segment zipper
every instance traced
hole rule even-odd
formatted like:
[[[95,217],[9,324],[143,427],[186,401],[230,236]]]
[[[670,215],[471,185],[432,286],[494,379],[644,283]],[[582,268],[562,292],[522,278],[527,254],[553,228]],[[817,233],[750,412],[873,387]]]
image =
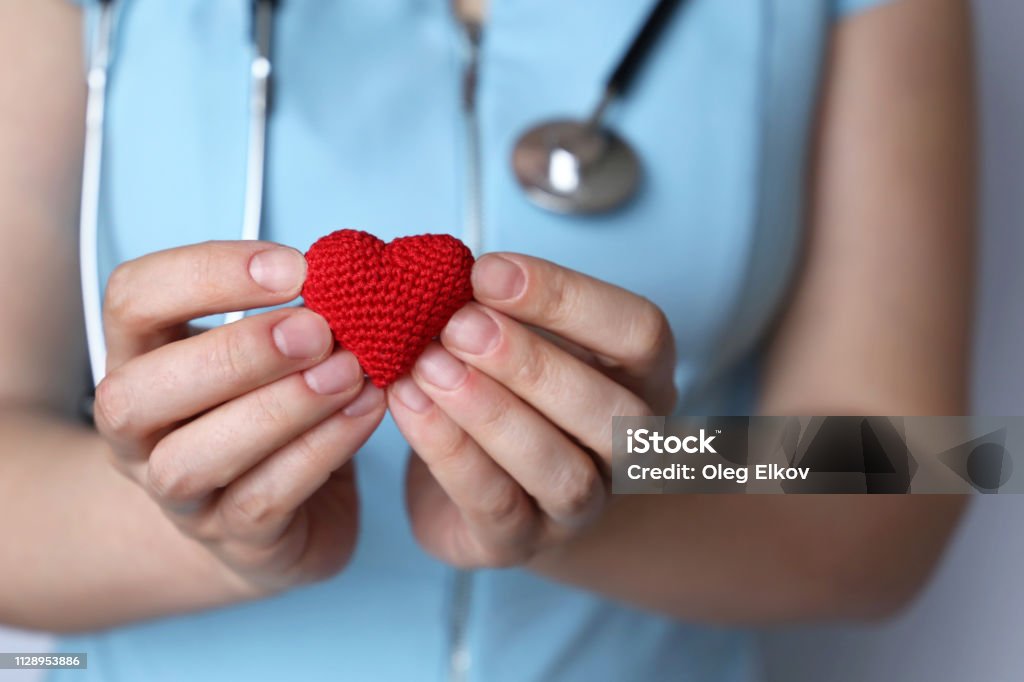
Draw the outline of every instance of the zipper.
[[[463,68],[461,90],[461,104],[464,132],[466,173],[464,213],[464,240],[474,255],[478,255],[482,248],[483,234],[480,126],[477,105],[480,51],[483,31],[482,26],[479,22],[459,19],[463,37]]]
[[[483,246],[482,186],[480,130],[477,101],[482,24],[465,19],[456,15],[460,24],[463,45],[462,54],[461,108],[465,151],[465,178],[463,216],[463,240],[474,255],[479,255]],[[468,640],[468,622],[472,600],[473,571],[459,569],[454,574],[451,596],[449,629],[448,682],[468,682],[471,665],[471,657]]]
[[[468,622],[472,596],[472,583],[473,575],[472,571],[459,569],[455,572],[452,590],[450,609],[448,667],[448,682],[467,682],[471,665],[471,656],[468,644]]]

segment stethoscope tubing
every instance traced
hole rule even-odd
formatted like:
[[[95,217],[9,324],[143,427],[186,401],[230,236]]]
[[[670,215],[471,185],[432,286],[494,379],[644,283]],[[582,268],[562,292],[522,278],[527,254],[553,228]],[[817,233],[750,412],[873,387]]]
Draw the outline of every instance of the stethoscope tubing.
[[[107,96],[114,36],[115,4],[114,0],[102,0],[91,46],[87,79],[86,123],[79,228],[79,263],[86,336],[90,367],[94,386],[100,384],[106,373],[106,344],[103,323],[99,259],[99,233]],[[250,68],[250,98],[245,190],[241,234],[243,240],[259,240],[263,216],[268,122],[271,96],[272,63],[271,58],[273,0],[255,0],[253,14],[253,43],[255,50]],[[244,310],[225,313],[223,324],[231,323],[245,316]]]
[[[102,2],[91,47],[87,78],[86,127],[84,149],[79,234],[79,263],[85,327],[90,366],[94,384],[98,384],[104,377],[106,368],[106,347],[103,327],[101,291],[99,279],[99,259],[98,239],[106,108],[114,17],[113,2]]]
[[[262,0],[256,3],[253,14],[253,43],[255,50],[250,67],[250,104],[248,132],[246,180],[241,240],[259,240],[263,218],[267,147],[267,131],[270,112],[271,84],[272,75],[271,44],[273,17],[273,3],[269,0]],[[245,311],[234,311],[226,314],[222,323],[228,324],[244,318]]]

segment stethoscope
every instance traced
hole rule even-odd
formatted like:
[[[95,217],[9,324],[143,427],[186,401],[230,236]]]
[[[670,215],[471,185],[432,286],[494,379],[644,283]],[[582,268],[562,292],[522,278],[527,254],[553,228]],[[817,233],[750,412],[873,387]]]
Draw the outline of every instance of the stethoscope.
[[[610,103],[626,95],[644,62],[682,0],[659,0],[605,84],[600,101],[585,120],[564,119],[545,121],[523,132],[513,147],[512,169],[527,198],[539,207],[559,213],[582,215],[608,212],[625,204],[636,192],[642,175],[640,162],[634,149],[621,135],[603,124],[604,115]],[[98,240],[105,116],[116,10],[114,0],[101,0],[99,16],[93,29],[87,79],[88,88],[80,221],[80,270],[90,364],[95,384],[105,375],[106,356],[99,277]],[[252,0],[253,57],[250,66],[250,94],[245,192],[241,239],[259,239],[262,217],[272,70],[271,51],[273,17],[277,0]],[[240,319],[245,313],[235,311],[224,316],[225,324]]]

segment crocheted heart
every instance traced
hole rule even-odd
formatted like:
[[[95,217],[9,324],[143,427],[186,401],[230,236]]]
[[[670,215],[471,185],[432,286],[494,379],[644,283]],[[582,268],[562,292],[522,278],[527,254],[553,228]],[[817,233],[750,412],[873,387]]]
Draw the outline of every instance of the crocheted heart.
[[[354,354],[374,384],[383,388],[407,372],[430,341],[438,335],[453,314],[472,298],[471,273],[474,257],[463,243],[448,234],[429,234],[399,238],[387,244],[371,234],[355,230],[340,230],[317,240],[306,253],[307,277],[302,293],[305,305],[325,318],[339,344]]]

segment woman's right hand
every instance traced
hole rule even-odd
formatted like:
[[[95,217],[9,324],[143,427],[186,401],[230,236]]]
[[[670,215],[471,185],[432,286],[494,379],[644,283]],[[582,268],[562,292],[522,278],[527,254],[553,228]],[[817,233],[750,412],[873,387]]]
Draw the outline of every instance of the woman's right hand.
[[[237,241],[197,244],[150,254],[118,266],[109,280],[103,309],[108,351],[107,374],[96,390],[95,426],[112,447],[114,466],[147,491],[180,531],[202,543],[224,568],[230,583],[254,597],[335,574],[347,563],[356,541],[358,503],[351,458],[381,421],[386,407],[381,391],[365,380],[353,354],[336,349],[324,318],[298,306],[266,312],[191,336],[188,321],[210,314],[270,306],[291,301],[299,294],[307,272],[304,258],[296,250],[267,242]]]

